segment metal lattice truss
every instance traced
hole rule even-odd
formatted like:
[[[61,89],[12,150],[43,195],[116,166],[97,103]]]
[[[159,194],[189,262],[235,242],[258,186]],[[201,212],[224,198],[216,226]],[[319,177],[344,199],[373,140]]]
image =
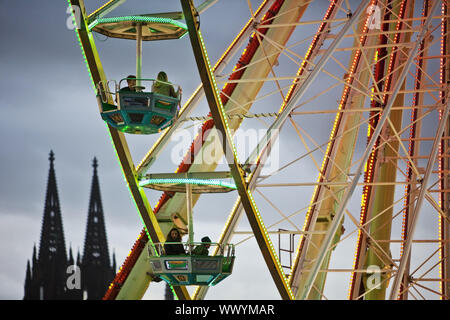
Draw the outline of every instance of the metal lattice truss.
[[[347,279],[347,287],[340,291],[340,298],[361,299],[449,299],[450,295],[450,201],[449,158],[450,124],[448,120],[450,85],[450,3],[446,0],[385,0],[355,1],[263,0],[257,9],[247,2],[251,17],[214,66],[210,65],[193,5],[190,0],[181,0],[183,11],[202,83],[182,106],[178,121],[162,133],[143,159],[135,165],[131,157],[125,135],[109,127],[110,134],[131,193],[145,227],[106,294],[105,299],[134,299],[142,297],[151,281],[146,246],[153,242],[163,242],[167,233],[174,225],[173,212],[187,222],[185,193],[164,192],[156,205],[151,207],[139,180],[163,153],[174,132],[199,125],[199,132],[175,173],[214,172],[225,153],[229,169],[237,188],[237,200],[230,204],[230,212],[218,242],[242,244],[254,238],[282,299],[325,299],[336,290],[326,281],[338,277]],[[92,35],[87,27],[93,17],[86,14],[83,0],[69,0],[70,5],[80,7],[83,19],[77,33],[94,85],[107,80]],[[239,154],[234,133],[238,129],[261,129],[265,132],[250,153]],[[290,264],[283,263],[286,258],[273,244],[277,238],[295,236],[295,250],[290,250]],[[219,134],[223,139],[212,163],[202,163],[202,152]],[[185,287],[173,287],[179,299],[203,299],[210,288],[199,286],[191,296]],[[205,96],[211,114],[191,115]],[[237,230],[244,212],[252,230]],[[200,14],[216,1],[204,1]],[[194,207],[202,197],[196,193],[192,200]],[[274,168],[267,166],[275,158],[280,164]],[[109,1],[105,6],[115,5],[118,1]]]

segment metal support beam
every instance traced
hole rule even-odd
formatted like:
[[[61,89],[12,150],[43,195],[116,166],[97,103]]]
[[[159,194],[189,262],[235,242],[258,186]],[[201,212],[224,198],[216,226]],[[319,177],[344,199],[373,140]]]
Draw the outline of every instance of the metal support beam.
[[[351,184],[339,205],[331,225],[319,251],[319,253],[310,272],[303,288],[301,296],[299,298],[303,300],[307,298],[322,264],[325,258],[345,212],[348,203],[354,191],[363,172],[366,163],[371,153],[372,149],[375,144],[388,117],[395,100],[395,98],[400,90],[417,53],[421,43],[428,31],[428,28],[431,22],[433,13],[437,7],[438,1],[436,1],[427,19],[424,24],[422,29],[412,49],[409,53],[408,59],[406,62],[397,82],[392,94],[387,103],[377,125],[367,146]]]
[[[141,86],[142,70],[142,24],[138,23],[136,27],[136,75],[137,79],[136,84],[139,88]]]
[[[450,193],[446,193],[442,192],[440,195],[440,207],[441,211],[446,213],[440,213],[439,229],[440,233],[439,238],[443,243],[440,253],[440,257],[443,258],[439,266],[441,277],[446,279],[450,279],[450,242],[447,241],[450,239]],[[449,33],[450,27],[450,5],[447,1],[447,4],[442,3],[442,15],[447,17],[442,20],[441,29],[441,65],[440,82],[443,87],[450,82],[450,37]],[[440,168],[443,172],[438,174],[441,180],[440,187],[442,190],[450,189],[450,182],[447,178],[450,171],[450,159],[441,158],[440,163]],[[441,156],[449,153],[449,146],[446,141],[450,135],[450,120],[444,132],[445,139],[441,140],[441,149],[438,156]],[[450,281],[440,283],[442,297],[450,297]],[[441,99],[446,96],[443,88],[440,94]]]
[[[89,13],[88,20],[88,24],[89,24],[96,19],[100,18],[106,15],[125,2],[127,1],[125,0],[111,0],[90,14]]]
[[[161,230],[154,214],[142,189],[138,184],[136,171],[134,166],[124,134],[108,125],[108,129],[115,149],[131,194],[141,217],[150,239],[154,242],[163,242],[165,238]],[[106,77],[97,51],[92,33],[89,31],[87,23],[88,20],[84,3],[84,0],[69,0],[72,7],[77,6],[80,8],[80,24],[76,30],[84,54],[86,59],[86,63],[94,84],[106,83]],[[174,288],[179,299],[190,299],[189,294],[184,286]],[[108,100],[113,104],[113,97],[108,93]]]
[[[410,226],[408,230],[407,236],[400,262],[390,295],[389,299],[394,300],[397,298],[402,280],[411,250],[412,245],[412,241],[417,224],[418,218],[423,202],[423,200],[427,191],[427,185],[433,168],[436,163],[436,158],[439,148],[440,141],[447,123],[450,107],[450,99],[448,99],[447,106],[442,114],[437,131],[425,172],[419,194],[411,218]]]
[[[193,217],[192,210],[192,187],[190,184],[186,184],[186,203],[187,207],[188,225],[188,241],[190,245],[192,245],[194,241]],[[192,247],[193,246],[189,246],[189,253],[191,253]]]
[[[359,261],[364,262],[364,267],[377,266],[381,269],[386,269],[393,265],[392,256],[389,243],[378,243],[377,240],[390,239],[391,235],[394,212],[393,208],[399,160],[383,161],[389,157],[397,157],[400,149],[403,145],[398,134],[402,127],[403,110],[392,110],[392,109],[405,104],[405,94],[401,93],[407,87],[404,80],[403,86],[397,95],[387,121],[389,122],[382,131],[379,143],[386,139],[390,140],[387,145],[381,147],[380,152],[373,151],[367,164],[368,168],[365,176],[375,182],[388,182],[386,186],[378,185],[364,190],[364,205],[361,210],[363,220],[371,220],[370,224],[366,225],[367,236],[362,235],[361,240],[365,242],[359,244]],[[401,73],[406,55],[400,48],[406,43],[411,43],[412,33],[400,32],[413,28],[401,19],[413,16],[414,10],[414,1],[408,0],[395,0],[388,3],[385,14],[385,20],[390,16],[398,17],[399,21],[395,25],[396,32],[393,36],[392,42],[399,46],[393,47],[391,52],[384,49],[379,50],[376,72],[377,78],[382,77],[384,83],[380,82],[379,91],[385,93],[383,101],[387,103],[388,93],[395,85],[397,81],[397,75]],[[380,286],[375,290],[366,287],[368,275],[362,275],[359,284],[361,290],[367,290],[364,299],[369,300],[376,300],[385,299],[388,281],[384,281],[391,274],[383,274],[380,279]],[[389,41],[387,35],[380,38],[383,43]],[[383,25],[383,31],[388,30],[389,25]],[[371,104],[376,107],[382,104]],[[392,7],[392,13],[387,9]],[[388,67],[385,71],[383,67]],[[376,125],[376,121],[371,125]],[[372,245],[374,241],[377,245]],[[406,154],[408,151],[403,150]]]
[[[213,5],[219,1],[217,0],[205,0],[204,2],[200,4],[197,8],[197,10],[199,14],[204,12],[205,11]]]
[[[216,128],[221,132],[224,140],[222,146],[234,180],[238,189],[242,204],[245,210],[256,239],[269,270],[282,298],[285,299],[292,299],[293,295],[287,283],[287,281],[272,245],[270,239],[266,233],[266,230],[245,180],[243,170],[240,168],[233,142],[228,126],[224,111],[215,82],[214,76],[212,72],[196,18],[197,13],[191,0],[181,0],[183,11],[185,17],[194,54],[206,96]]]

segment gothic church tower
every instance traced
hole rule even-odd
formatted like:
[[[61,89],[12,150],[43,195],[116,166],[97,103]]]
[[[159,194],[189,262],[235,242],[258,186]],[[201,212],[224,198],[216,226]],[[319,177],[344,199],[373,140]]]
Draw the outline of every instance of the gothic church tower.
[[[83,256],[81,265],[82,275],[82,289],[86,299],[93,300],[102,299],[109,285],[114,278],[116,266],[114,254],[111,266],[108,248],[104,217],[97,171],[98,163],[95,157],[93,163],[94,172],[93,173],[86,231]]]
[[[36,246],[33,250],[32,266],[28,260],[26,276],[24,299],[45,300],[66,299],[66,284],[68,261],[66,251],[61,212],[57,188],[54,166],[54,154],[51,150],[49,159],[50,163],[42,226],[38,255],[36,257]]]
[[[78,253],[75,261],[70,247],[68,257],[66,250],[61,211],[59,200],[54,167],[55,154],[51,150],[49,159],[50,164],[44,210],[39,251],[34,246],[32,260],[27,262],[26,274],[24,287],[25,291],[24,300],[62,300],[101,299],[115,275],[116,264],[114,254],[111,265],[109,255],[106,232],[97,171],[98,164],[95,158],[93,163],[94,171],[89,205],[83,257]],[[74,269],[78,269],[80,273],[80,288],[67,287],[69,277],[74,275]]]

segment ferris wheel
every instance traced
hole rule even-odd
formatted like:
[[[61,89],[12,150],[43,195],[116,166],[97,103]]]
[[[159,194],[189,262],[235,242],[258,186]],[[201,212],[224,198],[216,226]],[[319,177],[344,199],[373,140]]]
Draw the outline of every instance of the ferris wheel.
[[[450,155],[450,124],[448,118],[450,106],[450,4],[448,0],[381,0],[359,1],[262,0],[259,7],[252,7],[252,1],[243,1],[243,7],[251,16],[214,65],[210,60],[201,31],[213,27],[199,21],[217,1],[206,0],[196,7],[192,0],[180,0],[179,12],[153,13],[116,17],[113,10],[126,1],[111,0],[92,13],[86,12],[84,0],[68,0],[77,23],[76,32],[95,91],[101,119],[106,123],[129,189],[144,226],[129,254],[106,293],[104,299],[141,299],[152,281],[165,280],[179,299],[205,299],[211,287],[218,291],[224,282],[232,282],[241,243],[255,241],[255,255],[261,255],[281,299],[329,299],[336,279],[346,284],[338,289],[340,299],[450,299]],[[182,38],[188,36],[202,84],[193,92],[183,92],[165,78],[152,79],[142,75],[142,42]],[[196,254],[194,249],[207,243],[194,242],[195,208],[205,193],[236,195],[229,205],[220,237],[207,242],[213,250],[207,255]],[[108,79],[97,50],[94,32],[115,38],[136,40],[136,75],[122,79]],[[198,124],[198,132],[180,164],[169,173],[148,173],[156,160],[166,152],[172,135],[192,124]],[[158,135],[143,159],[134,162],[130,154],[128,137],[134,135]],[[182,253],[166,253],[168,235],[174,228],[188,236],[188,241],[180,242]],[[251,149],[242,151],[239,130],[252,134],[258,131]],[[192,116],[204,97],[210,114]],[[149,204],[148,193],[162,194],[155,205]],[[167,88],[173,86],[175,94],[156,90],[155,83]],[[242,217],[246,217],[250,230],[238,230]],[[133,80],[126,91],[121,85],[127,80]],[[219,169],[224,158],[227,170]]]

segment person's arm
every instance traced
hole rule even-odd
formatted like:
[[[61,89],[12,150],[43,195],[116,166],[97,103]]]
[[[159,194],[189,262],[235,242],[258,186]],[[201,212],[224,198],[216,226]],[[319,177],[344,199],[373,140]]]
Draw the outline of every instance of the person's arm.
[[[177,92],[176,93],[173,86],[170,86],[170,96],[173,97],[177,98],[178,97]]]

